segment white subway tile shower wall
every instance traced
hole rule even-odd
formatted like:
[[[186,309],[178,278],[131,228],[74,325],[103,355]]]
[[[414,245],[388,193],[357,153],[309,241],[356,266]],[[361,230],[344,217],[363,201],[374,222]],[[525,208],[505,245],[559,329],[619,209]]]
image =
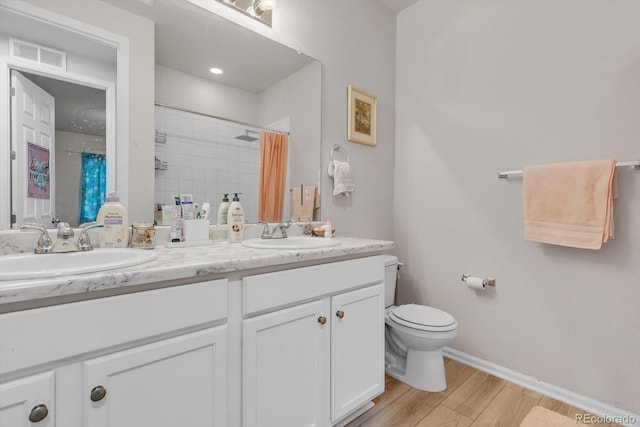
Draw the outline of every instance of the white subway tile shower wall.
[[[222,199],[224,193],[230,193],[230,202],[234,192],[242,193],[241,201],[245,210],[245,221],[255,223],[257,219],[259,179],[260,145],[259,140],[249,142],[235,139],[238,135],[244,135],[247,130],[260,130],[223,120],[156,106],[155,111],[156,130],[167,135],[166,144],[155,144],[156,156],[162,161],[167,162],[167,170],[156,170],[155,187],[155,203],[173,204],[173,195],[184,193],[193,193],[194,201],[199,203],[208,202],[212,205],[210,219],[214,224],[218,206]]]

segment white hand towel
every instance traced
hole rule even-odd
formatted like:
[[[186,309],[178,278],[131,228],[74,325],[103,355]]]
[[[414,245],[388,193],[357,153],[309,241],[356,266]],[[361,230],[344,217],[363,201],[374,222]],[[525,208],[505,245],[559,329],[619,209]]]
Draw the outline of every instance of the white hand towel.
[[[334,185],[333,196],[343,194],[349,197],[355,190],[355,184],[352,176],[350,164],[347,162],[333,160],[329,162],[328,175],[334,179]]]

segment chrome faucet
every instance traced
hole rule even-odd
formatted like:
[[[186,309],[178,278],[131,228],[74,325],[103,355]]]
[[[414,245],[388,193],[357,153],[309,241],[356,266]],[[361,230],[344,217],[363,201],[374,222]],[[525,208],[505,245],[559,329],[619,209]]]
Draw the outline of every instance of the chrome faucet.
[[[51,253],[55,253],[76,252],[78,251],[77,245],[70,240],[74,237],[74,231],[67,222],[59,222],[57,226],[57,239],[52,248],[51,249]]]
[[[280,223],[276,225],[270,232],[268,223],[265,221],[261,221],[258,223],[263,224],[263,229],[261,237],[263,239],[276,239],[287,238],[287,230],[290,226],[290,222]],[[275,237],[276,230],[280,230],[282,236],[278,237]]]
[[[54,244],[45,226],[41,224],[26,223],[21,226],[21,230],[38,230],[41,234],[36,247],[34,253],[39,254],[87,251],[93,250],[89,236],[88,231],[94,228],[103,227],[103,225],[95,222],[88,223],[81,225],[82,229],[78,237],[77,243],[73,242],[74,232],[73,228],[67,223],[63,222],[59,222],[57,228],[57,240]]]
[[[290,222],[286,222],[284,223],[280,223],[273,228],[270,234],[270,238],[277,238],[274,235],[278,229],[281,231],[281,237],[279,238],[287,238],[287,230],[290,226]]]

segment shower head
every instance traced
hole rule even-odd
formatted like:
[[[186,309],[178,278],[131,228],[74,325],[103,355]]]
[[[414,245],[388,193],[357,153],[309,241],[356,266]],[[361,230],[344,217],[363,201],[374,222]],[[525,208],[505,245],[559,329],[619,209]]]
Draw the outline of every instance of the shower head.
[[[257,140],[260,138],[251,136],[248,134],[251,133],[259,135],[259,132],[249,130],[245,130],[245,135],[241,135],[234,138],[237,139],[244,141],[252,142]]]

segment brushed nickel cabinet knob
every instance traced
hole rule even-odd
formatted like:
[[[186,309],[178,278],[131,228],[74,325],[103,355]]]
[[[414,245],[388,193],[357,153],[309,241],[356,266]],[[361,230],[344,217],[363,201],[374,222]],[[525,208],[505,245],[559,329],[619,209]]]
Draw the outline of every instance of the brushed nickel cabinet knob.
[[[325,324],[327,320],[325,316],[322,316],[318,317],[318,322],[322,325],[324,325]]]
[[[340,310],[336,312],[336,316],[341,319],[344,318],[344,312],[341,310]]]
[[[46,405],[44,404],[39,404],[34,407],[31,410],[28,418],[31,423],[39,422],[43,420],[47,417],[48,413],[48,409]]]
[[[100,385],[95,387],[91,390],[90,397],[91,401],[96,402],[97,402],[101,400],[106,396],[107,392],[105,388]]]

